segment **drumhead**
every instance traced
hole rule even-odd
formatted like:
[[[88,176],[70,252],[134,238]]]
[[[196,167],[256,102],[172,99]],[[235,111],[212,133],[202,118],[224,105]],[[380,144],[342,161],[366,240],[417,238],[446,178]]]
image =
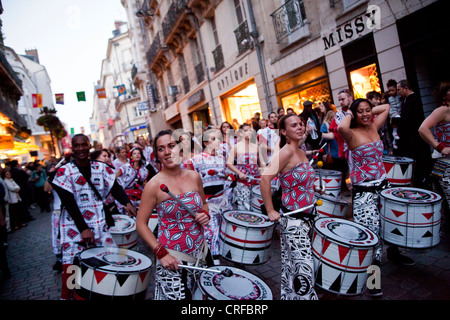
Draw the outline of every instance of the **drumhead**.
[[[317,232],[328,239],[348,246],[369,247],[375,246],[379,240],[377,235],[367,228],[360,224],[340,218],[319,218],[315,223],[314,227]]]
[[[216,300],[272,300],[272,293],[268,285],[259,278],[249,272],[230,266],[216,266],[208,268],[210,269],[223,270],[227,268],[233,272],[233,275],[228,277],[221,274],[205,272],[202,273],[199,280],[202,291],[213,299]]]
[[[380,193],[381,197],[394,201],[399,202],[411,204],[425,204],[437,202],[441,200],[441,196],[434,192],[427,190],[418,188],[406,187],[398,187],[394,188],[390,188],[384,190]]]
[[[275,223],[269,220],[268,217],[262,214],[250,211],[233,210],[227,211],[223,214],[223,218],[229,222],[242,226],[247,227],[251,226],[253,228],[266,228],[271,226]]]
[[[126,215],[113,215],[113,217],[115,224],[114,226],[110,228],[110,232],[116,234],[122,234],[129,233],[136,230],[136,223],[134,219]]]
[[[122,272],[127,273],[140,272],[151,267],[152,263],[148,257],[138,252],[126,249],[113,247],[99,247],[87,249],[80,253],[79,257],[80,263],[94,269],[98,269],[104,272],[111,272],[109,273]]]
[[[387,155],[383,155],[382,158],[383,162],[403,163],[410,163],[414,162],[414,160],[410,158],[404,157],[395,156]]]
[[[343,174],[340,171],[324,169],[320,169],[322,173],[322,176],[340,176]],[[316,177],[319,177],[319,169],[315,169],[316,175]]]

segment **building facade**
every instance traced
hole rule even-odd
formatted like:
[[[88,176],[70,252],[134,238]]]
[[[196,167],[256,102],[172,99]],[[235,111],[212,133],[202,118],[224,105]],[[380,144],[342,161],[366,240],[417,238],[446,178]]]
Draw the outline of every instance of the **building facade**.
[[[146,79],[152,86],[152,102],[149,107],[158,113],[169,128],[196,131],[195,123],[220,125],[223,121],[243,123],[249,121],[257,111],[265,118],[279,107],[292,107],[298,114],[303,110],[302,102],[309,99],[318,105],[324,100],[337,104],[338,91],[349,88],[356,97],[363,97],[369,91],[385,92],[388,79],[409,79],[414,90],[420,93],[426,114],[431,112],[436,103],[432,93],[438,82],[447,80],[449,65],[445,60],[448,43],[443,40],[450,30],[443,15],[448,11],[448,0],[410,0],[406,1],[384,0],[278,0],[274,1],[254,0],[122,0],[130,18],[135,20],[135,28],[144,31],[136,40],[142,44],[135,51],[146,51],[146,61],[139,67],[146,66]]]

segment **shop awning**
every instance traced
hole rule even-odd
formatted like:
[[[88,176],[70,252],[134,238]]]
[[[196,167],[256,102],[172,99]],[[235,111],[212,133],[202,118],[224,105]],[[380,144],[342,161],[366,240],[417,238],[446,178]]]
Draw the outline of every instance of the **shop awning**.
[[[14,145],[13,148],[7,149],[0,149],[0,155],[9,157],[14,156],[25,154],[27,154],[31,151],[39,151],[40,147],[36,145],[31,144],[17,141],[14,141]]]

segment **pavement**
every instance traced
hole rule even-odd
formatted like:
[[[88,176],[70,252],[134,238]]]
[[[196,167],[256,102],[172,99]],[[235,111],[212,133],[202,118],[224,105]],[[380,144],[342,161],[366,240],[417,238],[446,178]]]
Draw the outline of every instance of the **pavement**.
[[[51,269],[56,260],[51,247],[51,214],[46,212],[40,214],[39,209],[32,209],[32,215],[37,219],[29,222],[27,226],[16,231],[8,234],[8,244],[7,255],[9,267],[12,274],[11,279],[0,281],[0,300],[59,300],[61,283],[61,274]],[[450,234],[441,230],[441,240],[438,245],[430,249],[413,250],[409,248],[405,253],[416,261],[415,266],[400,266],[387,261],[385,254],[381,267],[381,287],[384,294],[375,300],[443,300],[450,299]],[[271,288],[274,300],[280,300],[280,269],[281,271],[279,229],[277,225],[274,234],[274,240],[271,246],[271,257],[269,261],[259,265],[239,265],[221,258],[221,264],[238,267],[251,273],[263,280]],[[361,294],[356,296],[346,296],[338,295],[316,288],[321,300],[374,300],[366,290]],[[138,244],[133,250],[141,252],[153,259],[153,255],[145,243],[139,240]],[[146,300],[152,300],[154,291],[154,269],[152,269],[150,282],[146,295]]]

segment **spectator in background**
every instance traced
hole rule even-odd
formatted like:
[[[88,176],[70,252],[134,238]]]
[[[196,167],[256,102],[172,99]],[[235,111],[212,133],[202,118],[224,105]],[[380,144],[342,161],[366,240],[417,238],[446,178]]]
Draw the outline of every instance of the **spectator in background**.
[[[393,148],[392,137],[389,128],[389,123],[388,118],[383,124],[378,133],[379,133],[381,140],[383,141],[384,149],[383,153],[386,154],[393,154]],[[371,91],[366,94],[366,98],[371,102],[374,107],[380,105],[382,96],[379,92],[375,91]]]
[[[10,161],[11,175],[12,179],[17,183],[20,188],[19,195],[21,199],[21,208],[22,216],[25,222],[35,220],[35,218],[30,214],[29,209],[32,191],[28,183],[29,177],[25,170],[20,167],[17,160]]]
[[[3,178],[5,186],[5,199],[8,205],[9,212],[10,216],[10,220],[11,230],[14,231],[26,226],[23,216],[23,211],[21,210],[22,202],[19,192],[20,192],[20,187],[12,178],[11,170],[6,168],[3,172]]]
[[[279,120],[282,116],[286,115],[285,114],[285,109],[283,107],[279,107],[277,110],[276,114]]]
[[[43,211],[49,212],[51,211],[50,206],[49,200],[48,193],[44,191],[44,186],[47,179],[47,175],[46,170],[43,169],[41,164],[37,163],[35,170],[31,174],[30,180],[34,185],[35,194],[35,198],[40,208],[42,214]]]
[[[397,81],[393,79],[389,79],[387,83],[387,87],[389,95],[387,103],[391,104],[390,105],[389,119],[392,129],[391,134],[393,138],[393,148],[397,154],[398,148],[398,142],[399,136],[397,132],[397,128],[398,120],[400,116],[400,111],[402,103],[402,98],[399,94],[397,88]]]

